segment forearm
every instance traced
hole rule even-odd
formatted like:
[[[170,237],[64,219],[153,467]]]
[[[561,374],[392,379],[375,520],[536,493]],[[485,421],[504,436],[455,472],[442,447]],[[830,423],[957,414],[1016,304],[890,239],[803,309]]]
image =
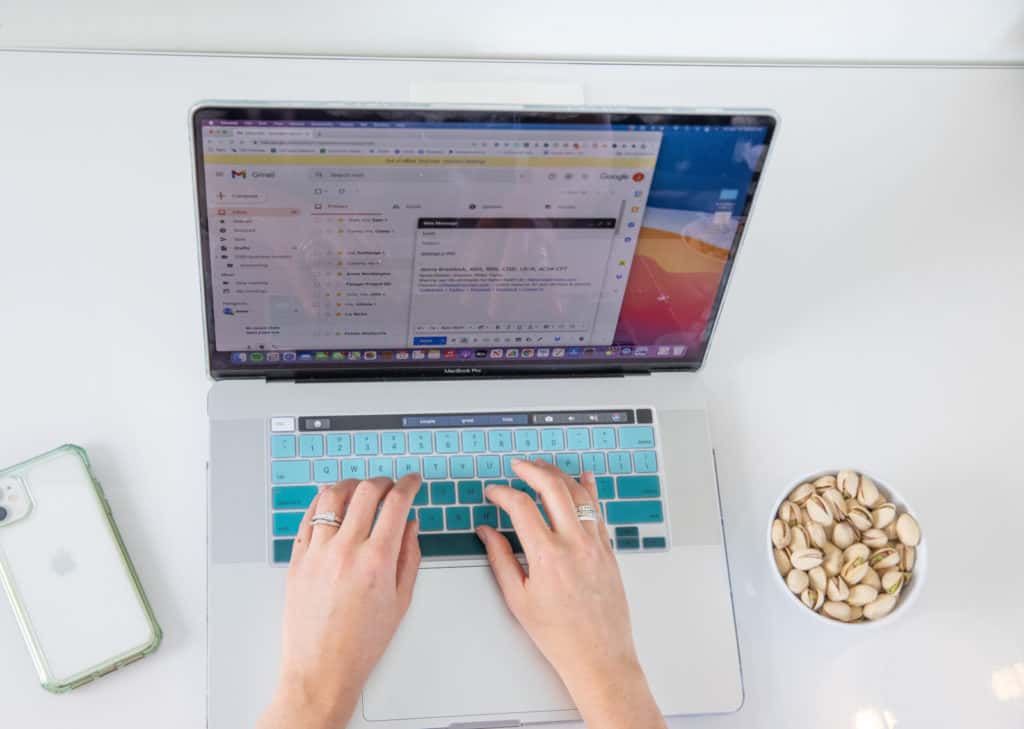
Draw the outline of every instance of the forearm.
[[[606,676],[590,676],[567,684],[575,702],[588,729],[665,729],[666,725],[654,699],[642,670],[638,664]]]
[[[348,723],[358,701],[359,691],[346,688],[337,689],[334,693],[311,692],[296,686],[281,686],[257,725],[256,729],[343,729]]]

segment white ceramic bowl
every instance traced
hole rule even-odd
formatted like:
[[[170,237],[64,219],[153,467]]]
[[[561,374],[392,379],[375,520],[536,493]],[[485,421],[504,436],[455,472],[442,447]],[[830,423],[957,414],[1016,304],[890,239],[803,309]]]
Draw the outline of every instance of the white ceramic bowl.
[[[771,536],[772,525],[784,500],[796,487],[805,482],[812,482],[824,475],[835,475],[840,469],[830,469],[816,472],[803,477],[793,482],[784,489],[772,508],[766,531],[767,558],[772,580],[777,586],[783,598],[803,614],[813,619],[841,629],[861,629],[888,625],[900,616],[908,612],[922,590],[927,571],[927,525],[920,522],[922,537],[917,549],[915,565],[911,573],[911,580],[902,590],[895,606],[889,614],[877,620],[865,620],[854,623],[846,623],[832,619],[808,608],[800,601],[799,596],[791,592],[775,564]],[[892,488],[885,482],[868,473],[867,475],[875,482],[883,496],[896,506],[898,513],[908,512],[917,519],[916,513],[910,509],[899,493]],[[858,469],[849,469],[861,474],[866,473]]]

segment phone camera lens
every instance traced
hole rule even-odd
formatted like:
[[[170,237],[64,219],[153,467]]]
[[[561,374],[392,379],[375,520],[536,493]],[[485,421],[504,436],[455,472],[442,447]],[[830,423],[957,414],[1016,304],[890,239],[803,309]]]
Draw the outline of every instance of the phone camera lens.
[[[7,519],[8,513],[7,509],[1,506],[0,507],[0,522],[1,522]]]

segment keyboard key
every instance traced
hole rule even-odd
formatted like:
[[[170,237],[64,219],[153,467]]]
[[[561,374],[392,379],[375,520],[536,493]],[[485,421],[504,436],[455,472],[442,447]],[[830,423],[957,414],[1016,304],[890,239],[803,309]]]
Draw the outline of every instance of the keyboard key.
[[[508,430],[493,430],[488,433],[488,447],[491,452],[506,452],[512,450],[512,432]]]
[[[580,468],[580,460],[578,454],[574,453],[557,453],[555,456],[555,465],[568,475],[577,476],[581,473]]]
[[[633,451],[633,467],[635,472],[640,473],[657,473],[657,457],[655,451]]]
[[[659,523],[664,521],[661,501],[614,501],[607,504],[607,524],[620,524]]]
[[[542,460],[550,464],[554,465],[554,458],[553,454],[549,453],[541,453],[539,454],[531,455],[531,460]]]
[[[519,451],[533,451],[537,450],[539,446],[538,436],[536,430],[516,430],[514,434],[515,449]]]
[[[611,474],[624,474],[632,472],[630,453],[623,451],[614,451],[607,454],[608,462],[608,469]]]
[[[401,432],[385,432],[381,434],[381,445],[383,454],[396,455],[400,455],[405,453],[406,447],[406,443],[405,434]]]
[[[436,449],[437,453],[457,453],[459,449],[459,440],[458,431],[437,431],[435,435]]]
[[[358,455],[377,455],[378,451],[378,435],[374,432],[361,432],[355,434],[355,453]]]
[[[447,468],[447,459],[442,457],[425,457],[423,460],[423,477],[429,479],[444,478],[448,475]]]
[[[455,504],[455,486],[453,482],[449,481],[438,481],[430,484],[430,502],[434,505],[448,505]]]
[[[411,431],[408,436],[409,448],[410,453],[417,454],[429,454],[433,452],[433,444],[432,433],[429,431]]]
[[[522,454],[516,454],[512,455],[506,455],[502,457],[503,463],[503,475],[510,478],[516,476],[516,474],[512,467],[512,459],[517,458],[522,459],[526,457]]]
[[[464,503],[474,504],[483,502],[483,487],[481,482],[476,480],[470,481],[462,481],[458,482],[458,497],[459,503]]]
[[[292,435],[277,435],[271,437],[271,454],[273,458],[293,458],[296,454],[296,448],[295,437]]]
[[[443,509],[439,508],[421,508],[419,511],[419,528],[421,532],[443,531]]]
[[[493,477],[499,477],[501,474],[501,465],[499,456],[483,455],[485,456],[476,456],[477,476],[484,478]]]
[[[664,549],[666,546],[666,540],[662,537],[644,537],[642,541],[643,547],[645,549]]]
[[[354,458],[350,459],[341,459],[341,469],[342,479],[366,479],[366,460],[361,458]]]
[[[632,550],[640,548],[640,540],[636,537],[624,537],[622,538],[617,538],[616,542],[618,549],[625,550]]]
[[[400,478],[405,475],[412,473],[417,473],[421,471],[420,460],[418,457],[403,457],[396,459],[396,478]]]
[[[545,429],[541,431],[541,444],[544,449],[553,451],[562,450],[565,448],[564,432],[560,429]]]
[[[592,428],[593,447],[597,449],[606,450],[611,450],[616,448],[616,439],[614,429],[607,427]]]
[[[468,533],[422,534],[418,537],[422,556],[426,557],[443,556],[485,556],[486,551],[482,543],[473,532]],[[501,532],[508,538],[514,552],[522,554],[522,546],[514,531]]]
[[[344,456],[351,455],[351,436],[346,433],[335,433],[326,435],[327,449],[327,455],[332,456]]]
[[[510,529],[513,527],[512,522],[510,516],[505,512],[501,510],[499,514],[500,528],[503,529]]]
[[[410,508],[409,512],[407,516],[407,522],[411,522],[416,520],[417,516],[417,510],[414,508]]]
[[[494,506],[486,505],[473,507],[473,522],[474,528],[483,525],[487,525],[497,529],[498,527],[498,509]]]
[[[292,536],[296,535],[300,523],[305,513],[297,511],[295,512],[277,512],[273,514],[273,536]]]
[[[473,430],[467,430],[462,432],[462,450],[467,453],[483,453],[486,449],[486,439],[483,431]]]
[[[307,509],[317,494],[319,489],[315,486],[294,486],[292,487],[274,487],[272,490],[272,505],[274,509]]]
[[[369,458],[369,478],[382,477],[394,479],[394,459],[390,458]]]
[[[624,426],[619,429],[619,447],[632,449],[639,448],[653,448],[655,444],[653,427],[648,426]]]
[[[320,483],[333,483],[338,481],[338,461],[334,459],[316,460],[313,465],[314,477],[314,481]]]
[[[601,500],[611,499],[615,497],[614,479],[611,477],[599,477],[595,479],[598,493],[598,498]]]
[[[426,483],[422,483],[413,501],[413,505],[420,506],[428,504],[429,500],[429,485]]]
[[[535,502],[538,497],[537,492],[524,481],[517,479],[511,480],[511,487],[517,490],[522,491],[531,497]]]
[[[290,562],[294,541],[290,539],[273,540],[273,562],[278,563],[286,563]]]
[[[474,462],[472,456],[452,456],[450,460],[451,477],[456,478],[471,478],[474,474]]]
[[[450,507],[445,510],[446,514],[446,528],[449,530],[468,530],[470,527],[470,511],[469,507]]]
[[[319,434],[314,434],[310,435],[302,435],[299,439],[299,452],[302,457],[319,457],[324,455],[324,447],[323,436]]]
[[[596,475],[604,474],[606,471],[606,463],[605,454],[600,452],[590,452],[582,454],[582,464],[583,470],[591,471]]]
[[[271,468],[272,483],[283,484],[308,483],[311,479],[310,466],[310,461],[273,461]]]
[[[591,448],[589,429],[583,428],[570,428],[566,430],[567,442],[567,448],[574,450],[585,450]]]
[[[652,498],[656,498],[660,496],[660,480],[658,476],[620,476],[618,479],[618,496],[622,499]]]
[[[616,538],[639,538],[639,528],[635,526],[624,526],[622,527],[615,527],[614,533]]]

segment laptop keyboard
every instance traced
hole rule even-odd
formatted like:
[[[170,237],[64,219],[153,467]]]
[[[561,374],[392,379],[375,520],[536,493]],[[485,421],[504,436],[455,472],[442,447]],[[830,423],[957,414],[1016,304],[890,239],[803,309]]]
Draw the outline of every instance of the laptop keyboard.
[[[512,458],[543,459],[576,478],[586,469],[596,474],[598,496],[614,549],[624,552],[663,551],[669,547],[666,507],[663,495],[661,463],[651,409],[605,411],[346,416],[286,416],[270,418],[268,438],[270,497],[270,562],[285,565],[290,559],[294,537],[304,513],[320,488],[344,479],[382,477],[394,479],[418,471],[424,479],[408,517],[419,520],[419,542],[424,559],[480,557],[486,553],[473,528],[486,523],[506,534],[516,552],[522,551],[508,515],[485,500],[484,489],[491,484],[508,485],[533,497],[547,521],[539,495],[512,472]]]

